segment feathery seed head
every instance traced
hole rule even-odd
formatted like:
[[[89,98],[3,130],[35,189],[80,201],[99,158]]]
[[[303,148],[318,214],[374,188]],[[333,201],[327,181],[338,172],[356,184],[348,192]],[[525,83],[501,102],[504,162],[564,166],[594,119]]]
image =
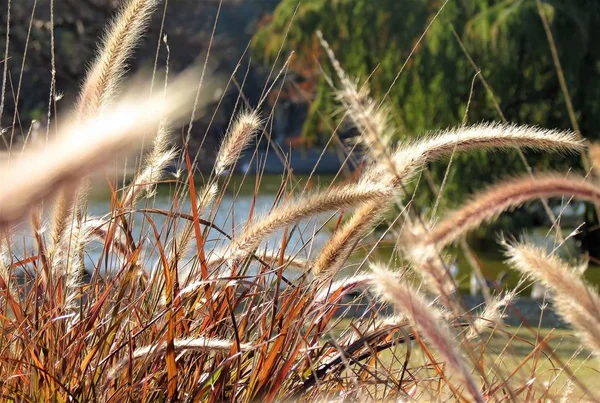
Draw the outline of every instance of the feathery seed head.
[[[553,291],[552,296],[556,310],[563,318],[577,329],[589,348],[593,350],[596,355],[600,355],[600,297],[597,290],[585,283],[583,279],[555,255],[548,255],[545,250],[531,244],[517,244],[511,245],[505,243],[506,253],[509,265],[540,282]]]
[[[401,146],[393,153],[392,158],[394,162],[394,172],[389,172],[388,165],[385,161],[375,165],[363,176],[368,180],[378,180],[387,171],[394,183],[398,183],[412,175],[427,162],[436,160],[452,153],[478,149],[483,150],[495,149],[500,150],[509,149],[514,147],[534,149],[548,151],[576,151],[582,149],[583,144],[574,133],[566,131],[549,130],[530,126],[519,126],[512,124],[490,123],[484,123],[467,127],[461,127],[445,130],[425,137],[405,146]]]
[[[89,72],[82,88],[78,106],[80,118],[85,118],[93,116],[112,102],[118,90],[120,82],[125,74],[127,61],[140,38],[147,24],[154,9],[159,1],[155,0],[130,0],[121,10],[109,26],[103,40],[103,45],[99,51],[97,58]]]
[[[392,195],[392,190],[389,186],[377,184],[368,184],[360,183],[331,188],[326,191],[302,197],[293,202],[275,209],[268,216],[257,220],[251,225],[239,236],[234,239],[230,246],[231,256],[234,260],[244,256],[257,247],[263,238],[278,229],[298,222],[303,219],[334,210],[346,208],[352,208],[363,203],[388,197]]]
[[[416,326],[422,334],[428,338],[429,342],[437,348],[444,358],[452,372],[459,377],[460,381],[467,389],[475,401],[480,402],[484,401],[481,394],[457,349],[453,340],[448,326],[443,316],[438,312],[415,290],[409,285],[396,280],[391,272],[379,265],[371,265],[377,292],[386,300],[393,304],[399,312],[406,315]]]
[[[64,185],[68,185],[84,176],[93,169],[98,169],[108,162],[113,161],[115,152],[126,150],[148,133],[156,129],[162,117],[168,117],[171,122],[181,121],[190,109],[194,93],[189,81],[195,77],[189,73],[184,73],[181,77],[175,80],[166,96],[153,96],[149,98],[147,94],[134,91],[129,91],[122,101],[93,118],[73,122],[68,126],[64,126],[56,139],[39,149],[23,153],[8,163],[0,164],[0,176],[6,188],[0,195],[0,226],[4,226],[18,220],[32,204],[55,192]]]
[[[465,233],[478,227],[483,223],[491,221],[504,212],[520,206],[527,202],[539,199],[566,196],[573,196],[578,199],[588,201],[596,204],[600,202],[600,188],[594,184],[575,174],[566,179],[562,173],[549,173],[533,176],[528,175],[508,180],[492,186],[474,197],[462,207],[451,213],[444,219],[437,223],[421,241],[422,245],[430,245],[439,251],[456,240]]]
[[[236,163],[244,149],[248,146],[250,142],[261,126],[261,119],[256,111],[246,111],[239,114],[233,123],[230,130],[227,133],[217,155],[215,166],[215,173],[218,175],[224,174],[225,170]]]
[[[493,297],[486,305],[484,310],[474,322],[470,328],[466,336],[468,340],[472,340],[476,338],[487,328],[495,326],[501,323],[505,316],[502,308],[507,306],[515,299],[516,293],[514,290],[506,293],[503,295],[498,295]]]

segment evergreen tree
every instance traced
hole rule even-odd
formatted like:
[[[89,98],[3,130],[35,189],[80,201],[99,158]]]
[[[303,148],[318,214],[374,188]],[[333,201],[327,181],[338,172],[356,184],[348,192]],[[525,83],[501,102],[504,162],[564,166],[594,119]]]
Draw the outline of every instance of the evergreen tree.
[[[382,99],[387,92],[386,104],[390,105],[399,140],[425,132],[462,123],[475,71],[453,34],[454,30],[494,91],[494,95],[503,113],[509,121],[567,129],[571,126],[546,37],[535,0],[460,0],[448,2],[396,80],[402,65],[444,2],[437,0],[302,0],[282,0],[269,21],[255,34],[253,52],[268,64],[273,62],[280,46],[297,52],[292,68],[303,80],[318,80],[311,108],[303,129],[305,135],[327,137],[335,123],[323,124],[324,116],[339,120],[338,106],[321,70],[329,77],[335,76],[315,34],[320,29],[346,71],[362,83],[366,81],[375,99]],[[600,3],[596,0],[544,0],[541,8],[549,20],[582,133],[590,139],[598,138],[600,98],[600,49],[594,45],[594,38],[600,37]],[[456,159],[445,197],[456,200],[498,177],[521,171],[523,167],[516,153],[500,156],[481,153]],[[490,96],[480,83],[476,82],[468,117],[469,122],[501,119]],[[528,154],[528,161],[536,168],[546,167],[557,160]],[[433,165],[434,176],[441,178],[447,165],[443,163]],[[579,165],[579,157],[561,160],[571,166]]]

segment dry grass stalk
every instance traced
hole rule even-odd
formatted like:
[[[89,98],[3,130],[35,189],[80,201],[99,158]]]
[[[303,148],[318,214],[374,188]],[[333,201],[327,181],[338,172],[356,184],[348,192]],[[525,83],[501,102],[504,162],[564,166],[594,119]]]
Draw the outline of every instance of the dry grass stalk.
[[[578,199],[596,203],[600,202],[600,188],[579,176],[573,175],[569,178],[565,178],[563,174],[551,173],[547,174],[510,179],[502,183],[492,186],[487,190],[475,196],[461,208],[451,213],[428,232],[424,234],[422,230],[412,228],[407,231],[407,236],[404,240],[404,246],[406,250],[412,250],[414,255],[420,252],[424,259],[441,250],[446,246],[454,242],[467,232],[479,227],[482,223],[491,221],[503,212],[520,206],[535,199],[568,196],[573,196]]]
[[[399,282],[391,271],[376,265],[372,265],[373,273],[378,293],[386,300],[392,303],[398,311],[409,318],[415,324],[418,329],[439,352],[444,358],[448,367],[447,374],[454,374],[476,402],[483,402],[484,400],[471,374],[465,366],[465,361],[460,355],[452,338],[450,330],[444,318],[415,290],[408,284]]]
[[[226,340],[206,338],[202,337],[195,338],[176,339],[173,342],[176,353],[191,351],[208,352],[229,352],[236,344],[235,342]],[[149,360],[165,353],[168,346],[164,343],[159,345],[155,344],[142,347],[135,349],[132,355],[133,360],[145,359]],[[117,378],[121,370],[129,364],[131,358],[127,357],[118,362],[115,366],[108,371],[108,380]],[[242,350],[247,350],[251,348],[251,344],[243,343],[238,346]]]
[[[10,258],[9,249],[6,244],[7,240],[5,235],[3,232],[0,236],[0,277],[10,292],[11,272],[11,265]]]
[[[511,245],[505,244],[509,264],[523,273],[540,282],[554,291],[551,298],[558,313],[569,323],[573,325],[585,342],[586,347],[592,350],[597,357],[600,353],[600,297],[596,289],[587,284],[578,274],[555,255],[549,255],[541,248],[528,244],[521,244]]]
[[[230,130],[227,133],[219,150],[215,164],[215,173],[219,175],[223,174],[227,169],[235,164],[243,151],[249,144],[261,126],[261,121],[259,116],[256,111],[246,111],[239,114],[233,123]]]
[[[189,250],[192,239],[193,239],[194,229],[193,221],[186,221],[171,250],[169,261],[172,267],[177,264]],[[200,191],[197,198],[198,202],[197,212],[200,218],[207,208],[214,200],[218,193],[218,187],[216,183],[213,183]]]

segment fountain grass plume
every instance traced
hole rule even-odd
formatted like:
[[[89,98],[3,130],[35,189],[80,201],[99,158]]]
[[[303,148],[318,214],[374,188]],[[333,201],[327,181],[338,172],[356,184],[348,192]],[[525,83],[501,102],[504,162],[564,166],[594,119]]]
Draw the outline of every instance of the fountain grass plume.
[[[478,337],[484,330],[493,326],[496,326],[501,323],[505,316],[503,308],[509,305],[514,300],[516,293],[515,291],[510,291],[503,294],[492,297],[490,301],[486,303],[485,308],[472,324],[466,336],[467,340],[472,340]]]
[[[588,154],[591,161],[593,165],[592,167],[594,173],[596,177],[600,176],[600,143],[594,142],[592,143],[588,143]]]
[[[119,88],[120,83],[126,71],[127,62],[140,39],[159,0],[131,0],[123,6],[121,10],[109,25],[104,36],[103,43],[94,62],[87,75],[83,85],[78,103],[79,117],[87,117],[95,115],[100,109],[108,106],[115,96]]]
[[[5,226],[20,219],[30,207],[64,187],[68,188],[87,174],[113,161],[116,153],[126,150],[157,127],[162,116],[168,116],[171,121],[181,121],[191,107],[189,100],[193,95],[189,88],[190,75],[186,74],[172,86],[170,94],[165,98],[161,95],[148,98],[147,94],[138,94],[132,89],[123,100],[94,118],[77,121],[64,126],[57,138],[37,150],[31,150],[8,162],[0,165],[0,176],[6,189],[0,195],[0,226]]]
[[[215,164],[215,173],[219,175],[223,174],[227,169],[236,163],[244,149],[248,146],[250,142],[261,126],[261,119],[256,111],[244,111],[239,114],[226,134],[217,156]]]
[[[458,239],[467,232],[477,228],[483,223],[491,221],[504,212],[515,208],[533,200],[567,196],[597,204],[600,200],[600,188],[596,185],[577,175],[572,175],[568,178],[559,173],[548,173],[532,176],[528,175],[507,180],[495,185],[476,195],[462,207],[455,211],[450,213],[429,231],[416,228],[408,228],[406,232],[407,236],[403,240],[403,247],[414,255],[420,254],[424,257],[430,256]]]
[[[360,183],[331,188],[331,189],[301,197],[290,203],[278,207],[264,217],[256,220],[244,230],[242,234],[234,238],[230,247],[230,257],[235,260],[244,256],[256,248],[264,238],[280,228],[296,223],[300,220],[330,211],[346,208],[353,208],[366,202],[392,196],[391,188],[387,185]]]
[[[373,284],[374,280],[373,276],[370,274],[361,274],[344,278],[323,286],[321,291],[316,295],[314,299],[316,303],[326,303],[329,297],[338,292],[340,293],[340,297],[357,288],[366,288]]]
[[[548,255],[545,250],[530,244],[510,244],[503,242],[510,265],[521,272],[538,281],[553,291],[551,298],[559,315],[574,327],[585,342],[587,347],[591,349],[596,356],[600,356],[600,297],[596,289],[587,284],[575,271],[554,255]]]
[[[573,132],[567,131],[550,130],[532,126],[521,126],[512,124],[496,123],[483,123],[467,127],[460,127],[444,130],[415,141],[409,144],[400,146],[392,155],[394,163],[394,172],[389,172],[385,161],[375,165],[363,175],[366,180],[376,180],[386,173],[391,182],[398,184],[416,171],[426,163],[449,155],[454,152],[463,152],[473,150],[506,150],[517,147],[546,151],[577,151],[583,149],[583,144]]]
[[[448,367],[448,374],[454,374],[476,402],[485,402],[471,374],[466,367],[464,359],[459,354],[446,321],[442,315],[435,310],[419,293],[406,283],[399,282],[392,272],[377,264],[372,264],[372,269],[377,291],[383,298],[393,304],[397,311],[407,316],[422,334],[426,337],[428,342],[435,346],[443,357]]]
[[[144,170],[138,175],[134,179],[130,185],[122,201],[123,208],[133,208],[138,200],[145,194],[150,195],[152,194],[151,189],[163,178],[164,172],[168,165],[178,154],[176,149],[172,148],[167,150],[159,152],[152,152],[147,159]]]
[[[385,212],[381,207],[389,202],[383,198],[378,200],[374,200],[364,204],[357,209],[348,221],[329,238],[317,257],[313,266],[313,275],[320,277],[331,277],[338,273],[347,259],[356,243],[369,232],[382,217]]]
[[[345,111],[361,135],[356,140],[366,146],[369,152],[367,155],[374,161],[383,159],[387,162],[390,163],[389,148],[394,130],[390,122],[390,112],[389,108],[379,106],[377,102],[370,97],[369,91],[366,85],[358,89],[357,85],[351,80],[347,76],[329,45],[322,35],[321,31],[317,31],[318,38],[341,82],[342,89],[337,92],[337,98],[342,104]]]

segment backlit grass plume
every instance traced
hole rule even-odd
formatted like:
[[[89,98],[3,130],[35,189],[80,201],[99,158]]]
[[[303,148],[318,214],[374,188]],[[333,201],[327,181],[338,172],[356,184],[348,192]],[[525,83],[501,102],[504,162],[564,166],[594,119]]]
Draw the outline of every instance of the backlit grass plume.
[[[317,31],[317,35],[336,72],[341,83],[342,89],[338,91],[337,97],[341,102],[345,111],[360,133],[357,140],[367,146],[369,152],[368,156],[374,161],[380,160],[390,163],[389,148],[394,130],[390,123],[389,108],[379,106],[369,95],[369,91],[366,85],[359,89],[356,84],[349,79],[320,31]]]
[[[80,98],[78,102],[79,116],[83,117],[95,115],[100,109],[109,106],[119,89],[119,85],[126,71],[126,64],[139,40],[159,0],[129,0],[110,24],[104,35],[103,43],[93,64],[88,73],[82,88]]]
[[[340,270],[355,246],[379,221],[386,211],[385,206],[389,204],[389,200],[382,198],[381,199],[370,201],[360,206],[346,223],[331,236],[323,247],[313,265],[313,274],[316,276],[334,276]]]
[[[356,185],[348,185],[332,188],[328,190],[299,198],[293,202],[279,207],[270,212],[268,216],[256,220],[251,224],[238,236],[233,240],[230,249],[233,258],[242,256],[256,248],[265,237],[278,229],[297,222],[303,219],[330,211],[346,208],[353,208],[363,203],[373,200],[377,200],[391,195],[391,188],[385,185],[361,183]]]
[[[388,183],[399,196],[401,183],[409,179],[419,169],[428,162],[441,158],[455,152],[464,152],[477,149],[507,149],[511,147],[518,147],[554,151],[578,150],[583,146],[574,133],[568,132],[546,130],[534,127],[499,124],[482,124],[469,127],[446,130],[434,135],[427,136],[407,145],[399,145],[396,151],[392,153],[393,170],[390,170],[388,162],[382,161],[371,165],[361,177],[362,182]],[[360,207],[353,216],[326,244],[314,265],[314,274],[319,275],[336,273],[346,260],[355,243],[367,234],[393,204],[394,199],[375,201]]]
[[[0,177],[6,186],[5,190],[0,195],[0,225],[5,226],[16,221],[22,217],[29,207],[64,187],[68,187],[85,175],[113,160],[116,152],[125,150],[157,126],[161,116],[169,116],[176,120],[181,119],[189,109],[189,100],[193,94],[184,88],[189,87],[188,77],[183,77],[182,81],[174,84],[172,94],[165,100],[161,94],[148,99],[146,94],[135,96],[130,92],[127,98],[114,107],[93,118],[83,120],[65,127],[57,138],[42,148],[24,153],[14,160],[0,165]]]
[[[457,240],[461,236],[469,231],[479,227],[482,223],[491,221],[504,212],[540,198],[565,197],[573,197],[579,200],[596,203],[600,202],[600,187],[582,177],[573,174],[566,178],[564,174],[556,173],[547,173],[533,176],[526,176],[510,179],[490,187],[486,190],[476,195],[462,207],[455,211],[450,213],[429,231],[416,229],[408,230],[404,241],[406,248],[415,251],[414,247],[420,245],[426,248],[433,248],[440,250]]]
[[[600,297],[596,289],[588,284],[571,268],[554,255],[548,255],[544,249],[528,244],[505,244],[506,254],[510,265],[535,280],[540,282],[553,291],[552,298],[558,313],[578,331],[585,342],[586,347],[591,349],[598,356],[600,352]]]
[[[407,145],[400,145],[392,155],[394,163],[394,172],[386,173],[392,176],[391,181],[396,182],[404,180],[427,162],[436,160],[455,152],[463,152],[471,150],[507,150],[515,147],[525,149],[531,149],[545,151],[572,151],[581,149],[583,144],[574,133],[566,131],[549,130],[536,127],[497,123],[484,123],[466,127],[459,127],[441,131],[432,135],[428,135]],[[387,171],[387,165],[384,161],[365,173],[365,178],[375,180]]]
[[[465,360],[461,357],[453,340],[449,329],[444,318],[415,290],[408,284],[399,282],[391,272],[378,265],[371,265],[378,293],[386,300],[393,304],[400,313],[409,317],[428,342],[437,348],[448,366],[451,374],[459,379],[459,384],[464,385],[474,401],[483,402],[485,401],[470,372],[465,364]]]
[[[243,151],[248,145],[260,127],[261,121],[258,115],[255,111],[246,111],[239,114],[232,124],[230,129],[225,136],[216,159],[215,166],[215,173],[219,175],[223,174],[227,168],[235,164]]]

